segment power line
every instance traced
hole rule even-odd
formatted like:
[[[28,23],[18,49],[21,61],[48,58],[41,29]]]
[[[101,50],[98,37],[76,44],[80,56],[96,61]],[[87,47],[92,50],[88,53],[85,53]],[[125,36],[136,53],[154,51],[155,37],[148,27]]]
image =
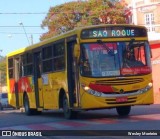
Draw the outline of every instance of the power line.
[[[63,13],[72,14],[75,12],[64,12],[60,11],[58,12],[40,12],[34,13],[28,12],[22,13],[24,12],[0,12],[0,15],[33,15],[46,14],[58,14]]]
[[[0,32],[0,34],[20,34],[20,35],[25,33],[15,32]],[[34,32],[36,33],[26,33],[29,34],[44,34],[42,33],[38,33]]]
[[[0,25],[0,27],[21,27],[19,26],[11,26],[13,25],[8,26],[4,25]],[[23,26],[26,27],[42,27],[40,26]]]
[[[37,13],[39,12],[35,13],[32,13],[28,12],[24,13],[18,12],[19,13],[14,12],[8,13],[10,12],[3,12],[5,13],[0,12],[0,14],[7,15],[22,14],[25,15],[38,14],[48,14],[45,12],[41,12]]]

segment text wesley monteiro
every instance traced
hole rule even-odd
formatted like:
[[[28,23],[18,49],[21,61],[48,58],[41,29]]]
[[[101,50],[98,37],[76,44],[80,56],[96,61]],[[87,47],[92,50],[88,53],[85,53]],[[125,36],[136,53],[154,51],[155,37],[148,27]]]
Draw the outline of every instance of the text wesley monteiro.
[[[140,132],[128,132],[128,135],[131,136],[157,136],[159,134],[156,132],[147,132],[144,131]]]

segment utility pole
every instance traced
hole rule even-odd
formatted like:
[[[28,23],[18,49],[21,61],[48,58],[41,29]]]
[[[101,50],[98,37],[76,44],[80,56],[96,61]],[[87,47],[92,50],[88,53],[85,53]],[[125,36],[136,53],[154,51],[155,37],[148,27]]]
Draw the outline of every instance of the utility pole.
[[[30,42],[26,32],[25,28],[22,21],[21,23],[20,21],[19,25],[22,26],[24,32],[29,45],[30,45]]]
[[[133,11],[132,9],[133,18],[132,16],[133,20],[132,21],[134,25],[137,25],[137,13],[136,4],[136,0],[132,0],[132,7]]]
[[[33,45],[33,35],[31,33],[31,45]]]

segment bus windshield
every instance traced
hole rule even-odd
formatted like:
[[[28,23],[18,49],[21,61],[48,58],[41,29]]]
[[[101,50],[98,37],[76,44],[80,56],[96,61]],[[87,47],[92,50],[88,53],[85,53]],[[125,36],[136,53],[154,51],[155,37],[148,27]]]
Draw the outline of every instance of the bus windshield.
[[[108,43],[104,42],[98,43],[100,42],[92,43],[87,43],[81,44],[81,56],[80,60],[81,74],[82,76],[95,77],[113,76],[132,75],[147,74],[151,72],[150,56],[150,52],[149,45],[147,42],[143,41],[138,41],[132,40],[129,42],[112,42]]]

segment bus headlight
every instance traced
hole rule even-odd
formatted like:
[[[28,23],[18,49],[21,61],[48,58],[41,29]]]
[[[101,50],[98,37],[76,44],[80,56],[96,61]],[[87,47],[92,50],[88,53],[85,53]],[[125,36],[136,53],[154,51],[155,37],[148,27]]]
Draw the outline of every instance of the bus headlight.
[[[154,86],[153,85],[151,82],[147,85],[150,87]]]
[[[102,94],[102,92],[99,92],[91,89],[90,87],[86,86],[82,86],[85,91],[90,94],[95,96],[100,97]]]
[[[150,83],[144,88],[139,90],[139,93],[144,93],[151,89],[153,85],[154,84]]]
[[[87,86],[85,86],[84,89],[86,91],[90,90],[91,89]]]

